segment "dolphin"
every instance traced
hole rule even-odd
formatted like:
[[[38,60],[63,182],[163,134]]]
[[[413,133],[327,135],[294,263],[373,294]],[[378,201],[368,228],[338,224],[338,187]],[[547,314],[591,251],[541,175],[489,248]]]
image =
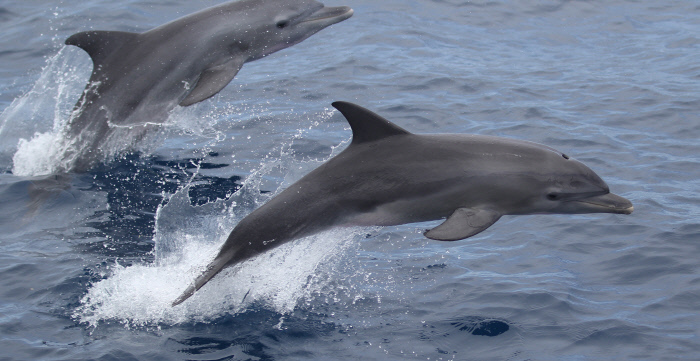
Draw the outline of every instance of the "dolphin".
[[[104,157],[104,143],[111,140],[110,145],[123,148],[131,146],[119,129],[129,133],[133,142],[138,141],[148,126],[160,124],[167,119],[168,112],[177,106],[189,106],[209,98],[221,91],[236,75],[244,63],[259,59],[300,42],[326,27],[352,17],[353,11],[350,7],[325,7],[322,3],[312,0],[241,0],[228,2],[191,14],[142,33],[114,31],[85,31],[70,36],[64,43],[80,47],[90,55],[94,66],[90,79],[68,122],[64,136],[70,140],[65,145],[61,168],[67,172],[81,172],[87,170]]]
[[[334,102],[333,106],[345,116],[352,129],[352,141],[346,149],[299,180],[242,219],[232,231],[216,256],[203,273],[173,302],[173,306],[182,303],[223,269],[290,241],[337,226],[386,226],[446,219],[442,224],[425,232],[427,238],[443,241],[456,241],[476,235],[491,226],[502,216],[547,213],[606,213],[629,214],[633,212],[633,204],[623,197],[610,193],[608,185],[594,172],[582,163],[550,147],[527,141],[490,136],[462,134],[413,134],[366,109],[348,102]]]

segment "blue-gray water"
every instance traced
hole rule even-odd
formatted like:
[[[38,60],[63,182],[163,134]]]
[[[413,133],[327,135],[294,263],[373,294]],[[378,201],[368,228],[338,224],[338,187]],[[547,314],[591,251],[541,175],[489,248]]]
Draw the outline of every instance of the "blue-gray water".
[[[219,2],[199,1],[92,0],[83,2],[4,0],[0,8],[0,236],[0,360],[677,360],[696,360],[700,354],[700,56],[700,4],[696,1],[585,1],[331,0],[326,5],[350,5],[356,14],[293,47],[247,65],[221,94],[192,108],[176,109],[165,126],[142,143],[139,150],[82,175],[51,182],[38,175],[51,159],[51,146],[90,74],[91,62],[80,49],[62,47],[64,38],[84,29],[142,31]],[[343,99],[365,105],[413,132],[486,133],[548,144],[590,165],[616,192],[635,202],[633,215],[507,216],[482,234],[459,242],[437,242],[423,238],[422,231],[438,223],[415,224],[386,228],[337,230],[299,240],[218,276],[188,302],[172,310],[168,305],[212,255],[237,220],[348,144],[350,129],[329,103]]]

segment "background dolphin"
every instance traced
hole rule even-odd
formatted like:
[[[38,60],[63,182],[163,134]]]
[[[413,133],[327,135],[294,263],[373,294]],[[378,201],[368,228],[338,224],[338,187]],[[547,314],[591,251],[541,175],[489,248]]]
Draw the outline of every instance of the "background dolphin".
[[[535,143],[498,137],[460,134],[422,135],[413,134],[364,108],[347,102],[336,102],[332,105],[343,114],[352,128],[353,138],[348,148],[305,176],[241,220],[231,233],[218,254],[203,272],[172,305],[182,303],[225,267],[235,264],[287,242],[336,226],[385,226],[447,218],[443,223],[425,233],[428,238],[446,241],[460,240],[474,235],[488,228],[503,215],[546,213],[609,213],[630,214],[633,210],[632,203],[624,198],[610,193],[607,184],[585,165],[552,148]]]
[[[354,11],[348,7],[327,7],[313,0],[242,0],[229,2],[194,13],[140,34],[116,31],[88,31],[75,34],[66,40],[66,44],[78,46],[87,52],[93,60],[94,68],[88,84],[78,103],[65,132],[66,143],[62,167],[66,171],[85,171],[102,158],[101,145],[112,138],[125,138],[116,130],[123,130],[131,139],[118,139],[110,144],[121,144],[126,148],[144,134],[146,124],[161,124],[176,105],[187,106],[204,100],[216,94],[230,82],[245,63],[265,56],[298,43],[326,27],[351,17]]]

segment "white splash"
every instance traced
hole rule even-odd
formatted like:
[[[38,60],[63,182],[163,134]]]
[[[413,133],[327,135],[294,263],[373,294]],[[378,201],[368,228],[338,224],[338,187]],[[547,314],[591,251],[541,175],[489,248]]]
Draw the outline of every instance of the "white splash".
[[[62,143],[56,133],[46,132],[48,133],[36,133],[31,140],[20,138],[17,148],[17,151],[13,157],[13,174],[20,176],[33,176],[46,175],[54,173],[61,157],[61,147],[57,145]]]
[[[67,125],[74,112],[75,105],[83,92],[90,75],[92,64],[89,57],[81,50],[71,47],[64,47],[59,50],[57,54],[49,58],[39,77],[30,90],[13,101],[11,105],[0,114],[0,162],[12,161],[12,173],[18,176],[36,176],[52,174],[69,166],[71,159],[66,159],[65,154],[78,153],[74,148],[82,146],[70,135],[66,134]],[[105,140],[100,149],[106,159],[112,158],[127,148],[148,153],[159,144],[158,132],[152,130],[160,128],[160,124],[143,123],[136,126],[124,127]],[[201,129],[209,130],[213,121],[209,118],[196,122],[197,116],[193,115],[194,110],[189,110],[190,117],[183,117],[178,112],[165,123],[172,123],[171,128],[181,126],[184,130]],[[221,134],[202,134],[216,140]],[[170,119],[181,119],[175,123]],[[182,124],[188,121],[193,124]]]
[[[56,160],[60,158],[62,138],[61,131],[65,126],[74,106],[84,87],[92,67],[87,56],[63,47],[57,54],[47,60],[47,64],[42,71],[39,78],[28,92],[14,100],[10,106],[0,115],[0,154],[13,154],[13,173],[20,176],[42,175],[52,173],[56,167]]]
[[[218,229],[207,230],[197,235],[180,234],[177,240],[180,244],[176,251],[161,258],[152,264],[135,265],[127,267],[115,265],[107,278],[92,285],[81,301],[81,306],[74,312],[74,317],[93,326],[105,321],[117,321],[129,326],[145,326],[209,320],[227,314],[233,314],[243,311],[254,303],[260,303],[283,314],[292,312],[297,305],[322,290],[329,277],[323,276],[333,269],[331,260],[344,253],[352,244],[358,229],[341,228],[290,242],[250,260],[224,270],[184,303],[176,307],[170,307],[172,303],[201,272],[217,252],[225,236],[213,243],[209,236],[220,233]]]
[[[77,320],[96,326],[102,322],[117,321],[129,326],[148,326],[210,320],[223,315],[242,312],[253,304],[262,304],[284,315],[324,290],[333,278],[335,260],[357,242],[361,229],[353,228],[339,228],[284,244],[257,257],[224,270],[184,303],[176,307],[170,305],[202,271],[213,258],[237,222],[273,195],[260,193],[262,180],[272,172],[281,170],[287,176],[284,184],[318,165],[322,161],[306,161],[301,167],[286,151],[291,144],[282,145],[280,156],[262,164],[256,172],[248,177],[241,188],[227,199],[198,206],[191,205],[188,193],[190,187],[184,187],[170,197],[166,205],[160,207],[156,215],[155,258],[154,263],[126,266],[116,265],[111,268],[106,278],[90,286],[74,316]]]

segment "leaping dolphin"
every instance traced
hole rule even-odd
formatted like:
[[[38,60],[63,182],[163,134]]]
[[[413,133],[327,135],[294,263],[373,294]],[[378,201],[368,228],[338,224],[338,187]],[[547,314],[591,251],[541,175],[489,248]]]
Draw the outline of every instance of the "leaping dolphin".
[[[87,170],[104,156],[101,147],[104,142],[121,135],[113,135],[116,129],[130,130],[134,139],[139,137],[139,129],[148,124],[159,124],[167,119],[168,112],[177,105],[188,106],[214,96],[231,81],[244,64],[296,44],[324,28],[349,18],[354,13],[350,7],[325,7],[322,3],[312,0],[242,0],[228,2],[191,14],[140,34],[116,31],[88,31],[75,34],[66,40],[66,44],[80,47],[90,55],[95,66],[88,84],[76,106],[65,133],[70,142],[66,143],[61,168],[67,172],[78,172]],[[129,140],[118,139],[111,144],[131,145]]]
[[[345,116],[353,131],[352,142],[345,150],[305,176],[241,220],[230,234],[218,254],[203,273],[173,302],[173,306],[182,303],[223,269],[290,241],[337,226],[383,226],[446,219],[443,223],[424,233],[427,238],[445,241],[460,240],[480,233],[495,223],[501,216],[544,213],[607,213],[630,214],[634,207],[629,200],[609,192],[608,185],[587,166],[552,148],[532,142],[489,136],[461,134],[413,134],[360,106],[346,102],[336,102],[332,105]]]

